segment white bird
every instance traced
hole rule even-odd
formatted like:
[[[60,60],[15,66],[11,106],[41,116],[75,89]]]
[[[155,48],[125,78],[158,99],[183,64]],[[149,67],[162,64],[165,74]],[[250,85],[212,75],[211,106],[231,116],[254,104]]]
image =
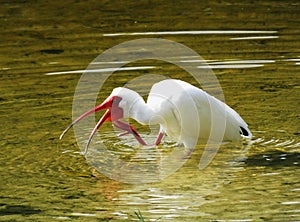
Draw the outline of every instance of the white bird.
[[[101,104],[88,111],[80,116],[70,124],[60,136],[60,140],[70,128],[85,117],[95,112],[102,110],[107,110],[98,122],[90,134],[84,153],[84,155],[87,153],[89,145],[95,133],[104,122],[112,122],[114,126],[125,131],[121,135],[128,134],[132,134],[141,145],[147,145],[133,126],[126,122],[121,121],[122,118],[132,118],[141,124],[145,125],[152,124],[160,124],[160,129],[158,135],[153,145],[159,145],[165,133],[178,143],[182,143],[187,148],[193,148],[199,139],[222,141],[236,141],[242,138],[247,138],[251,139],[252,135],[245,121],[241,118],[239,114],[227,105],[204,91],[184,81],[172,79],[166,79],[153,85],[151,89],[146,103],[142,97],[136,92],[127,88],[119,87],[114,89],[109,97]]]

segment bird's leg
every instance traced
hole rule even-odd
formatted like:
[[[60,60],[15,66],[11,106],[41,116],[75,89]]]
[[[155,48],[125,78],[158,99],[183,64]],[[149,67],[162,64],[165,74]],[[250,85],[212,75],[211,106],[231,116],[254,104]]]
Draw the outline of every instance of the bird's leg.
[[[129,134],[131,132],[125,131],[119,134],[118,135],[119,137]]]
[[[165,134],[161,131],[160,131],[155,141],[154,145],[156,145],[156,146],[160,144],[162,139],[164,135]]]
[[[131,126],[131,125],[124,122],[122,122],[118,120],[119,121],[115,121],[114,120],[113,125],[117,128],[125,131],[120,133],[117,135],[120,137],[128,134],[132,134],[132,130],[133,126]]]
[[[164,132],[162,131],[159,132],[155,141],[154,144],[146,144],[146,143],[141,137],[132,125],[129,124],[118,120],[114,122],[114,126],[122,130],[124,130],[125,131],[121,133],[117,136],[123,136],[129,134],[133,134],[137,141],[142,145],[147,146],[145,145],[152,146],[156,146],[160,144],[162,139],[164,135]]]
[[[120,120],[118,120],[114,122],[114,126],[120,129],[125,131],[125,132],[121,133],[121,137],[123,135],[130,134],[128,133],[132,134],[141,145],[148,145],[145,142],[140,136],[133,126],[127,123],[119,121]]]

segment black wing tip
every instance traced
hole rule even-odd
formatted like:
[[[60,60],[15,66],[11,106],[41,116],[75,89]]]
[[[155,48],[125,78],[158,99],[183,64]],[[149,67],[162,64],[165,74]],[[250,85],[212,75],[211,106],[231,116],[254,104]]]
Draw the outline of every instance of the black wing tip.
[[[250,136],[250,134],[248,130],[243,127],[240,126],[240,134],[246,137]]]

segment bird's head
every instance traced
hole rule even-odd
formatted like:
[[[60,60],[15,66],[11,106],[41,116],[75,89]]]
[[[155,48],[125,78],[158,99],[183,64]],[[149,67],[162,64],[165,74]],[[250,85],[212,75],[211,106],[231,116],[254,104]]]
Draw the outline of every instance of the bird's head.
[[[137,101],[141,100],[142,98],[135,92],[129,89],[121,87],[119,87],[114,89],[110,95],[104,101],[104,102],[97,106],[91,109],[84,113],[72,122],[65,130],[61,135],[60,140],[68,130],[75,124],[86,117],[91,114],[102,110],[107,110],[98,122],[95,128],[97,129],[101,127],[101,125],[105,122],[112,122],[117,121],[122,118],[129,118],[131,115],[132,105]]]

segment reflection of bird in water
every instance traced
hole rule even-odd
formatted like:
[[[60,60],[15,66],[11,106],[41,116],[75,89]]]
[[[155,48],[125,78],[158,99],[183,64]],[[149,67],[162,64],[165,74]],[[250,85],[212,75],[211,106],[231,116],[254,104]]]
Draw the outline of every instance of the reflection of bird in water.
[[[75,124],[85,117],[95,112],[102,110],[106,111],[94,128],[91,133],[86,146],[85,155],[88,150],[88,146],[99,127],[105,122],[112,122],[114,126],[125,131],[119,135],[132,134],[141,145],[147,145],[133,126],[128,123],[121,121],[122,118],[132,118],[143,125],[150,124],[160,124],[160,130],[156,139],[153,145],[158,145],[161,141],[164,135],[166,134],[179,143],[181,143],[186,147],[193,148],[199,139],[222,141],[235,141],[245,137],[250,139],[252,135],[246,123],[240,116],[240,115],[227,105],[204,91],[184,81],[172,79],[168,79],[159,82],[153,85],[150,92],[146,104],[142,97],[136,92],[126,88],[120,87],[114,89],[109,97],[101,104],[88,111],[80,116],[67,127],[65,131],[61,134],[60,139]]]

